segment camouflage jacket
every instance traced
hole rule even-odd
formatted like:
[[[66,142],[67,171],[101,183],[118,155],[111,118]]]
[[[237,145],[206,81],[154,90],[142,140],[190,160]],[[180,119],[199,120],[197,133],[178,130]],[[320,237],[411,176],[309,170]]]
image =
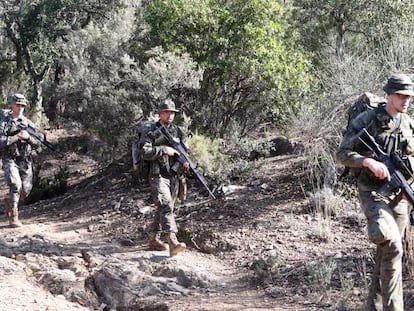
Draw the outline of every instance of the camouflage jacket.
[[[34,123],[25,117],[24,116],[18,120],[14,120],[10,112],[1,118],[0,123],[0,153],[2,158],[21,159],[29,159],[32,153],[40,144],[37,140],[30,136],[27,141],[20,141],[18,138],[18,124],[28,125],[34,128]]]
[[[174,173],[171,168],[177,161],[176,157],[171,157],[165,154],[165,147],[170,145],[168,143],[161,133],[156,130],[161,124],[157,121],[154,126],[152,131],[148,131],[140,140],[141,150],[140,148],[140,153],[143,160],[150,161],[150,169],[149,174],[150,176],[163,175],[169,175]],[[176,126],[172,124],[168,129],[171,134],[176,140],[181,142],[186,149],[188,149],[187,143],[187,139],[180,127]]]
[[[364,127],[373,136],[375,140],[384,150],[388,151],[393,148],[401,155],[407,156],[408,162],[407,164],[414,168],[414,121],[406,114],[400,114],[400,120],[394,120],[385,109],[385,105],[375,109],[366,111],[357,116],[353,121],[345,133],[337,154],[338,161],[344,165],[351,168],[351,172],[356,176],[359,185],[365,185],[370,187],[377,186],[381,186],[385,181],[375,177],[369,169],[362,166],[364,158],[373,156],[372,152],[358,139],[351,139],[357,135]]]

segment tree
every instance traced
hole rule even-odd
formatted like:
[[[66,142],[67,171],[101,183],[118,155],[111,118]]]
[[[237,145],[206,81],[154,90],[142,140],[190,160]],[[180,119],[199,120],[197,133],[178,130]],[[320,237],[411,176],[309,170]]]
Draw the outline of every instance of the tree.
[[[297,43],[298,39],[297,34],[290,32],[287,24],[285,7],[281,1],[261,0],[224,1],[216,0],[179,1],[166,0],[152,2],[147,10],[146,19],[151,27],[150,34],[150,45],[162,45],[167,51],[188,52],[204,71],[200,92],[197,99],[187,111],[194,119],[195,123],[214,135],[224,136],[228,132],[238,129],[242,135],[263,119],[275,116],[280,117],[286,107],[294,108],[301,95],[309,89],[312,79],[309,62]]]
[[[186,54],[178,55],[172,52],[165,52],[161,49],[156,49],[145,51],[145,61],[140,63],[130,55],[130,45],[137,42],[136,28],[143,29],[142,21],[136,12],[140,4],[129,3],[112,15],[111,19],[102,24],[96,24],[92,22],[84,28],[73,31],[64,38],[56,42],[62,52],[60,63],[69,68],[70,74],[64,75],[49,90],[52,99],[65,105],[65,117],[89,132],[99,137],[101,143],[92,146],[100,150],[95,153],[100,161],[113,160],[115,154],[122,156],[129,150],[132,137],[137,124],[137,120],[143,117],[149,117],[157,108],[160,101],[172,95],[178,100],[183,92],[198,88],[201,74],[192,60]]]
[[[87,1],[81,0],[63,0],[51,1],[43,0],[41,1],[2,1],[1,20],[6,33],[3,54],[0,58],[2,62],[14,61],[15,67],[14,73],[29,75],[33,92],[32,96],[34,104],[31,108],[34,112],[34,119],[38,121],[43,110],[43,83],[52,65],[60,53],[57,48],[56,41],[65,37],[74,29],[86,27],[92,20],[98,20],[107,18],[106,14],[112,8],[118,6],[118,1],[100,0]]]
[[[380,48],[396,34],[400,32],[403,25],[409,25],[413,23],[414,3],[410,1],[366,0],[328,0],[324,1],[312,0],[293,0],[294,21],[302,35],[302,43],[306,46],[313,52],[318,52],[329,47],[334,50],[338,60],[343,62],[347,47],[351,54],[357,50],[361,51],[361,45],[367,46],[371,53]]]

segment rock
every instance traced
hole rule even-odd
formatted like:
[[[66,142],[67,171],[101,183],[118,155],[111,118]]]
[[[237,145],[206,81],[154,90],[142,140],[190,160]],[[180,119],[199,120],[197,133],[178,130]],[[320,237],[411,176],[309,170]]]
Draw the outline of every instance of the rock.
[[[0,239],[0,256],[2,256],[6,257],[11,258],[14,256],[13,252],[8,245],[5,239],[1,238]]]
[[[209,231],[203,231],[205,232],[200,232],[193,238],[194,242],[201,251],[207,253],[212,254],[220,252],[224,252],[232,250],[237,249],[237,245],[235,245],[225,240],[217,233]]]
[[[145,281],[148,280],[148,276],[144,273],[138,270],[132,262],[123,262],[116,259],[112,259],[102,264],[102,266],[93,273],[94,284],[98,292],[105,300],[105,302],[118,308],[128,306],[137,296]]]

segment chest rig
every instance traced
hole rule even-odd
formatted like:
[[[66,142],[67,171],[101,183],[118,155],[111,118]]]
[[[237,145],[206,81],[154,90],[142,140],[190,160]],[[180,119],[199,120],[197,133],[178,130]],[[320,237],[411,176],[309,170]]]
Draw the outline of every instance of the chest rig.
[[[26,159],[30,157],[32,149],[30,145],[26,142],[20,140],[16,140],[18,141],[9,145],[6,149],[5,155],[12,158],[17,159]],[[6,123],[5,130],[6,136],[13,136],[18,134],[20,130],[19,125],[27,125],[27,121],[23,119],[13,119],[11,116]]]
[[[408,168],[413,172],[414,162],[413,156],[414,150],[413,124],[410,118],[406,115],[402,114],[396,119],[390,116],[385,109],[385,107],[380,107],[372,111],[375,115],[371,122],[372,124],[368,127],[368,131],[374,136],[375,140],[387,154],[394,153],[398,154]]]

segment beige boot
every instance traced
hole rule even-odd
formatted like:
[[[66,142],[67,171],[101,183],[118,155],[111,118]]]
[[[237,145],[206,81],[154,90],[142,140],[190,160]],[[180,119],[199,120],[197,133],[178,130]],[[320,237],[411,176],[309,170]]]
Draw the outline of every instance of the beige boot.
[[[21,226],[23,226],[21,222],[18,219],[18,208],[16,207],[12,209],[11,210],[11,217],[9,219],[9,226],[13,228],[23,227]]]
[[[161,232],[157,231],[152,233],[150,238],[148,242],[149,248],[153,250],[162,251],[168,250],[168,244],[165,243],[161,241],[160,236],[161,238]]]
[[[175,233],[166,233],[165,235],[168,241],[170,253],[170,256],[174,256],[183,251],[186,249],[186,244],[178,241],[176,237]]]

